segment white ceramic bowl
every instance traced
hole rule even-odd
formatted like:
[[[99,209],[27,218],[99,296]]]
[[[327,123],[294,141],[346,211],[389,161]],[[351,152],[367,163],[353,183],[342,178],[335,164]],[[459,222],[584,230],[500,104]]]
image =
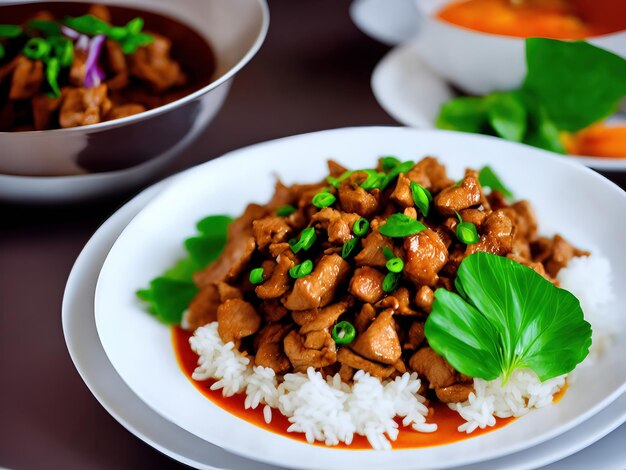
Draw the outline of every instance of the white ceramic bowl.
[[[452,0],[415,0],[419,19],[416,39],[420,54],[428,64],[443,77],[467,93],[481,95],[497,90],[509,90],[520,86],[526,72],[524,39],[484,33],[457,26],[435,18],[436,13]],[[626,58],[626,31],[587,39],[591,43]]]
[[[617,298],[613,307],[623,309],[626,299],[626,291],[618,288],[626,283],[626,253],[622,249],[626,221],[609,215],[626,212],[626,194],[606,179],[586,168],[542,151],[490,137],[442,131],[424,131],[401,128],[365,127],[320,132],[287,138],[242,149],[186,172],[175,180],[134,218],[115,242],[100,272],[95,295],[96,326],[105,352],[120,376],[143,401],[164,417],[195,435],[237,454],[290,468],[361,469],[387,468],[402,469],[454,467],[515,452],[547,440],[580,424],[616,399],[626,387],[626,371],[622,361],[626,354],[626,338],[623,330],[609,350],[593,367],[580,370],[576,381],[558,404],[535,411],[497,431],[449,445],[421,449],[386,452],[345,450],[308,445],[264,430],[234,416],[220,408],[199,392],[181,371],[174,355],[169,329],[150,316],[135,296],[136,289],[145,285],[183,255],[182,241],[194,232],[194,223],[207,215],[217,213],[240,214],[248,202],[264,202],[271,196],[276,175],[287,183],[316,181],[325,175],[325,160],[332,157],[352,168],[372,165],[380,155],[394,154],[403,159],[416,159],[428,154],[440,157],[453,177],[459,177],[466,166],[479,167],[489,163],[519,197],[529,198],[536,210],[542,234],[550,234],[558,231],[580,247],[596,246],[612,258]],[[626,326],[626,316],[621,316],[621,326]]]
[[[211,83],[193,93],[173,102],[133,116],[86,126],[64,129],[24,132],[0,132],[0,177],[2,181],[0,200],[37,202],[42,201],[65,201],[80,198],[90,197],[127,189],[151,178],[166,164],[187,148],[206,127],[219,110],[228,93],[233,77],[256,53],[264,40],[269,24],[269,13],[265,0],[135,0],[101,0],[103,4],[138,8],[171,17],[194,29],[210,44],[216,59],[216,68]]]

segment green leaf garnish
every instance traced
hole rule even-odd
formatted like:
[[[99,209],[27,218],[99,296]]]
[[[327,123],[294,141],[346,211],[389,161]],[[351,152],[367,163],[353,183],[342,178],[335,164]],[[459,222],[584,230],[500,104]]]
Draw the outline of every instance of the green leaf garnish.
[[[394,292],[397,288],[399,283],[400,277],[399,273],[389,272],[385,277],[382,284],[382,290],[386,293]]]
[[[626,93],[626,59],[583,41],[569,42],[538,38],[528,38],[526,42],[526,58],[528,71],[523,88],[536,96],[543,106],[547,114],[558,129],[573,132],[584,128],[614,113],[618,102]]]
[[[450,100],[442,105],[436,123],[436,127],[443,129],[453,130],[472,133],[481,133],[484,129],[487,118],[487,104],[485,98],[473,97],[461,97]]]
[[[276,211],[276,215],[280,217],[286,217],[296,212],[296,208],[293,206],[288,204],[278,208]]]
[[[46,78],[51,89],[54,97],[57,97],[61,95],[60,86],[59,88],[58,79],[59,75],[61,66],[59,61],[56,57],[48,59],[46,66]]]
[[[486,187],[492,190],[497,190],[505,196],[509,198],[513,198],[513,193],[508,189],[496,174],[491,167],[487,165],[482,168],[479,172],[479,182],[482,187]]]
[[[392,168],[387,174],[384,178],[381,184],[381,189],[385,189],[391,182],[397,178],[400,173],[405,173],[409,171],[414,167],[415,163],[412,161],[406,161],[399,164]]]
[[[379,159],[380,164],[383,170],[387,172],[389,171],[401,163],[399,159],[397,157],[391,156],[384,156]]]
[[[410,187],[413,200],[415,204],[421,211],[424,217],[427,217],[429,210],[430,205],[433,199],[430,191],[415,182],[411,182]]]
[[[521,92],[511,92],[509,93],[494,93],[489,96],[487,111],[487,118],[491,127],[495,130],[496,134],[507,140],[518,142],[522,142],[527,126],[527,113]]]
[[[151,281],[147,289],[138,290],[136,294],[142,300],[148,303],[148,310],[161,321],[167,324],[179,324],[186,309],[198,290],[193,281],[193,274],[203,269],[210,263],[217,259],[224,249],[227,238],[227,230],[232,218],[226,216],[219,215],[206,217],[196,224],[199,235],[186,239],[184,243],[188,256],[180,260],[161,275]]]
[[[387,260],[389,260],[395,257],[395,255],[393,251],[390,248],[386,247],[382,247],[382,252],[384,256]]]
[[[426,228],[426,226],[420,222],[400,213],[396,213],[391,215],[379,229],[379,232],[383,235],[394,238],[405,237],[418,233]]]
[[[467,245],[477,243],[479,240],[479,236],[475,224],[468,222],[464,222],[460,214],[456,212],[457,217],[459,221],[457,225],[455,233],[458,239],[463,243]]]
[[[90,14],[77,17],[67,17],[63,20],[63,24],[71,28],[80,33],[91,36],[102,34],[107,34],[111,26],[106,22]]]
[[[28,23],[28,28],[38,30],[44,33],[48,37],[61,36],[61,26],[58,22],[46,20],[30,20]]]
[[[425,324],[425,334],[431,347],[445,358],[458,371],[469,376],[492,380],[501,376],[506,381],[515,369],[531,368],[542,381],[570,372],[587,356],[591,342],[591,326],[585,321],[578,299],[569,292],[557,287],[530,268],[504,257],[478,252],[464,259],[459,268],[455,284],[461,295],[440,288],[436,290],[432,311]]]

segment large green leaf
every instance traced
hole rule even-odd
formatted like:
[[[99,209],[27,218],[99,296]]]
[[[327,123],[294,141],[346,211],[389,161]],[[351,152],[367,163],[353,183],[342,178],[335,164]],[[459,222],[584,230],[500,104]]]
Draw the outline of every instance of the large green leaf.
[[[507,140],[518,142],[522,142],[527,129],[527,113],[523,99],[523,95],[518,92],[510,92],[506,93],[494,93],[489,95],[487,113],[488,120],[497,135]]]
[[[426,336],[435,350],[446,358],[456,369],[465,374],[490,380],[501,374],[506,380],[515,369],[527,367],[535,371],[541,380],[546,380],[569,372],[587,356],[591,341],[591,327],[584,319],[579,301],[569,292],[555,286],[533,270],[512,260],[487,253],[476,253],[464,259],[459,268],[456,281],[457,289],[465,298],[453,293],[437,292],[433,310],[426,323]],[[477,344],[486,351],[482,359],[484,371],[479,371],[473,362]],[[456,342],[441,341],[442,331],[450,332],[456,338]],[[468,319],[465,325],[459,323],[458,315]],[[486,324],[498,333],[494,344],[492,331]],[[499,365],[494,366],[493,357],[499,357]],[[431,343],[431,335],[436,341]]]
[[[472,133],[481,133],[487,125],[487,102],[485,98],[471,97],[461,97],[450,100],[442,105],[436,123],[436,127],[443,129],[453,130]]]
[[[582,41],[570,42],[539,38],[528,38],[526,42],[527,75],[524,84],[524,89],[535,95],[544,107],[548,115],[558,129],[573,132],[584,128],[607,117],[615,111],[617,103],[626,93],[626,60],[612,53]]]

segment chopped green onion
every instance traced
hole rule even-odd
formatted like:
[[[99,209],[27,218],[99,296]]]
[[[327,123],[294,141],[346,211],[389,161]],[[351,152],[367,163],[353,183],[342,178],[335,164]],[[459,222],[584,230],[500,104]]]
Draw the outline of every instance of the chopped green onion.
[[[352,238],[343,244],[341,254],[342,258],[347,259],[351,254],[357,245],[359,241],[359,238]]]
[[[55,36],[50,38],[49,38],[48,42],[54,54],[59,60],[61,67],[69,67],[72,65],[74,56],[74,50],[72,41],[70,39],[60,36]]]
[[[301,278],[309,274],[313,271],[313,262],[310,260],[305,260],[305,261],[293,267],[289,270],[289,274],[292,278],[296,279]]]
[[[389,260],[395,257],[395,256],[392,250],[387,247],[382,247],[382,250],[383,254],[387,260]]]
[[[282,217],[286,217],[296,212],[296,208],[293,206],[288,204],[280,207],[276,210],[276,215]]]
[[[326,181],[330,184],[336,188],[339,188],[341,182],[342,182],[351,176],[351,175],[356,172],[352,170],[344,172],[341,176],[337,177],[334,177],[330,176],[326,178]]]
[[[389,293],[394,291],[397,289],[400,278],[399,274],[393,272],[389,272],[385,277],[383,281],[382,288],[385,293]]]
[[[390,216],[385,223],[385,224],[380,227],[379,232],[384,235],[389,237],[396,238],[409,236],[418,233],[426,228],[426,226],[420,222],[400,213],[397,213]]]
[[[253,269],[250,273],[249,278],[249,279],[252,284],[255,285],[261,284],[265,279],[264,271],[265,270],[261,267]]]
[[[386,264],[387,269],[392,273],[401,273],[404,268],[404,263],[402,259],[397,257],[392,257],[394,258],[389,259]]]
[[[429,210],[430,204],[432,201],[432,195],[429,190],[418,184],[414,182],[410,182],[410,186],[413,200],[415,204],[420,210],[425,218],[427,217]]]
[[[113,40],[117,41],[121,41],[122,40],[128,36],[129,32],[126,28],[122,27],[118,27],[112,26],[114,27],[111,27],[106,36]]]
[[[327,192],[318,192],[312,199],[312,204],[316,207],[321,209],[322,208],[330,206],[335,203],[337,197]]]
[[[456,235],[459,240],[463,243],[467,245],[473,244],[479,242],[479,236],[476,227],[473,223],[469,222],[464,222],[458,212],[456,212],[459,222],[456,228]]]
[[[46,77],[49,84],[52,90],[54,98],[60,96],[61,92],[58,83],[58,78],[60,70],[60,64],[59,59],[55,58],[50,58],[47,63],[46,70]]]
[[[355,222],[353,226],[353,233],[359,237],[362,237],[366,235],[370,225],[367,219],[363,218],[360,218]]]
[[[297,253],[301,250],[307,250],[311,248],[317,238],[314,227],[309,227],[301,232],[300,239],[296,242],[292,243],[290,242],[291,248],[294,253]]]
[[[45,58],[49,53],[51,48],[49,43],[45,39],[41,38],[32,38],[27,41],[24,47],[23,52],[24,56],[32,60],[40,60]]]
[[[136,17],[127,23],[126,28],[130,33],[135,35],[140,33],[143,28],[144,24],[144,20],[140,17]]]
[[[386,156],[379,159],[381,166],[383,170],[388,172],[389,171],[401,163],[399,159],[393,156]]]
[[[138,48],[154,43],[155,39],[154,36],[148,34],[142,33],[126,37],[125,39],[121,41],[121,45],[123,53],[127,55],[134,54]]]
[[[22,33],[22,29],[20,26],[16,25],[4,25],[0,24],[0,37],[3,38],[15,38],[21,35]]]
[[[61,25],[55,21],[43,20],[30,20],[28,23],[28,28],[38,30],[44,33],[48,37],[53,37],[61,35]]]
[[[1,43],[0,46],[0,59],[2,59],[5,55],[6,52],[4,47]]]
[[[341,321],[334,326],[332,332],[332,337],[336,344],[349,344],[353,341],[356,336],[356,331],[354,326],[350,322],[346,321]]]
[[[397,178],[400,173],[405,173],[411,170],[415,164],[413,161],[406,161],[399,164],[393,168],[389,172],[386,176],[381,185],[381,189],[385,189],[395,178]]]
[[[368,191],[375,189],[380,189],[381,186],[386,176],[384,173],[380,173],[373,170],[360,170],[367,173],[368,175],[367,179],[360,184],[360,187]]]

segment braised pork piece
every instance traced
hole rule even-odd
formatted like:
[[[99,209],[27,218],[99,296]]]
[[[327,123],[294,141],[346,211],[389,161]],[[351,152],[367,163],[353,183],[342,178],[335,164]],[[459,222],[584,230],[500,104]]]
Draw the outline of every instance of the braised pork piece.
[[[77,127],[131,116],[169,103],[197,90],[210,82],[215,66],[211,49],[199,35],[179,22],[156,14],[123,7],[58,2],[54,3],[15,5],[0,7],[0,36],[0,131],[25,131]]]
[[[265,205],[252,204],[230,225],[226,248],[219,259],[193,278],[200,290],[187,310],[182,325],[191,330],[217,320],[219,336],[253,358],[253,364],[271,368],[279,375],[291,372],[305,372],[309,366],[331,375],[338,373],[348,383],[357,369],[383,380],[413,370],[422,378],[423,393],[430,389],[430,397],[447,403],[464,401],[473,388],[473,379],[456,372],[445,359],[430,348],[424,334],[424,323],[430,312],[437,288],[453,290],[457,269],[465,256],[481,251],[507,257],[528,266],[552,282],[571,257],[585,255],[558,235],[550,239],[538,236],[536,219],[527,200],[509,204],[501,192],[483,190],[477,170],[469,169],[458,183],[447,176],[445,166],[430,156],[414,164],[410,162],[390,164],[381,159],[377,169],[351,171],[330,160],[328,179],[315,184],[297,184],[287,187],[278,181],[273,198]],[[421,226],[408,235],[402,233],[410,225]],[[459,230],[461,222],[470,235]]]

